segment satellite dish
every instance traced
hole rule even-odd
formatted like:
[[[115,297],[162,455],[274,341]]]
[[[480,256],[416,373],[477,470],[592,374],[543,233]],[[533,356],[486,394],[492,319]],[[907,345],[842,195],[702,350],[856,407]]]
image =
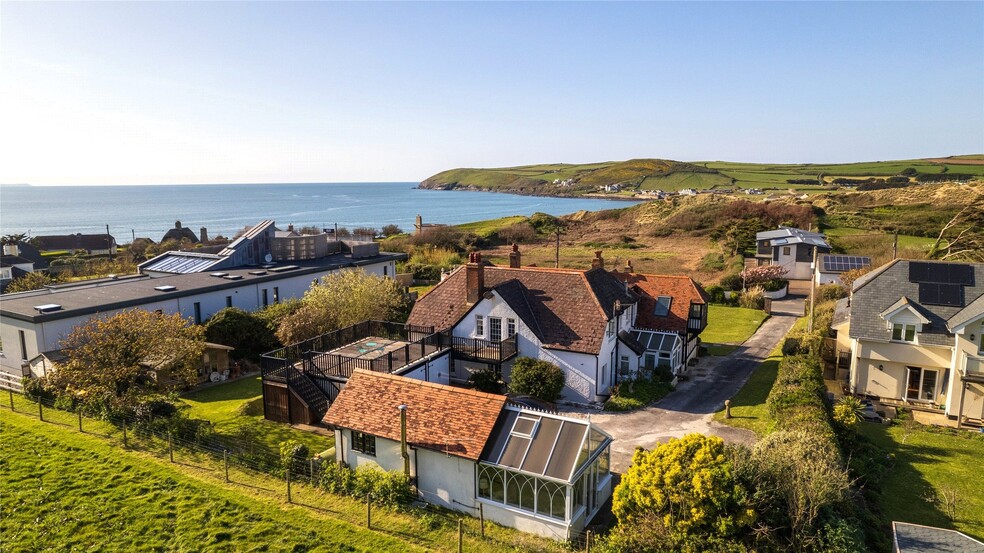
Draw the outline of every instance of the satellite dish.
[[[272,262],[273,258],[273,256],[269,253],[267,253],[264,257],[265,262],[268,263]]]

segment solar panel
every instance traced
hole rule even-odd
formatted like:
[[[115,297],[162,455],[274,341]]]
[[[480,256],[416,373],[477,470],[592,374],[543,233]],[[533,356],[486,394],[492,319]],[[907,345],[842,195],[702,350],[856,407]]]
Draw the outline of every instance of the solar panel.
[[[969,265],[953,263],[941,263],[909,262],[909,281],[916,283],[929,283],[948,284],[964,286],[974,286],[974,275],[973,266]]]
[[[923,304],[930,305],[963,307],[963,286],[956,284],[926,283],[919,283],[919,302]]]
[[[867,257],[855,256],[828,255],[823,258],[823,272],[844,272],[868,266],[870,265],[870,258]]]

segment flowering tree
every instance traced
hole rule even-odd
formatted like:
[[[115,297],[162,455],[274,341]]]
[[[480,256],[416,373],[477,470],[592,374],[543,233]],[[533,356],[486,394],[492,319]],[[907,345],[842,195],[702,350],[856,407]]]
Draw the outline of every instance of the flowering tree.
[[[784,267],[779,265],[763,265],[743,270],[740,274],[744,281],[746,286],[758,284],[763,284],[767,282],[784,279],[789,270]]]

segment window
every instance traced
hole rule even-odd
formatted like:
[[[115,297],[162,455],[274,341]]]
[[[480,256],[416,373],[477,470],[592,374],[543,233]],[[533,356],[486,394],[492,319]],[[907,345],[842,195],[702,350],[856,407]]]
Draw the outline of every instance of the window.
[[[629,360],[629,356],[620,356],[620,370],[622,374],[628,374],[630,367]]]
[[[652,369],[656,367],[656,358],[654,354],[650,353],[646,353],[644,360],[644,365],[646,369]]]
[[[351,432],[352,438],[352,449],[371,456],[375,456],[376,450],[375,436],[354,430]]]
[[[791,248],[788,246],[786,246],[782,248],[782,254],[787,256],[791,254]]]
[[[388,267],[389,266],[385,265],[383,267],[383,276],[388,276]]]
[[[492,341],[502,341],[502,319],[498,317],[489,317],[489,339]]]
[[[512,336],[516,334],[516,320],[512,318],[507,318],[507,338]]]
[[[892,340],[910,342],[915,342],[915,325],[911,324],[895,323],[893,325],[892,336]]]
[[[262,292],[262,305],[267,307],[268,303],[268,293],[267,289],[263,289]]]
[[[275,304],[280,302],[279,301],[279,287],[274,287],[273,290],[273,300]]]
[[[617,318],[613,318],[608,321],[606,329],[606,336],[609,337],[615,336],[614,335],[617,322]]]
[[[937,388],[939,373],[935,370],[924,369],[919,367],[911,367],[907,367],[908,379],[906,390],[906,399],[920,401],[935,402],[937,393]]]
[[[195,324],[201,324],[202,322],[201,306],[200,302],[194,302],[194,318]]]
[[[226,306],[227,308],[231,308],[233,305],[232,300],[232,296],[226,296]]]
[[[478,337],[482,337],[485,335],[484,326],[484,315],[475,315],[475,335]]]
[[[669,315],[670,306],[672,301],[672,297],[666,296],[659,296],[656,305],[654,309],[654,315],[662,317]]]
[[[18,331],[20,345],[20,349],[21,357],[22,361],[28,361],[27,352],[25,332],[22,330]]]
[[[978,354],[984,354],[984,321],[982,321],[980,330],[978,333]]]

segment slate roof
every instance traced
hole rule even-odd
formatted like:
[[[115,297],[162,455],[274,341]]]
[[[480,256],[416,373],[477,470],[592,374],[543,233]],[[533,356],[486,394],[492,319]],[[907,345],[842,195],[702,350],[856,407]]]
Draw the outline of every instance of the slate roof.
[[[472,460],[478,460],[507,401],[506,396],[447,386],[409,378],[359,369],[354,372],[324,417],[322,422],[336,427],[354,430],[395,441],[401,440],[399,405],[407,405],[407,441],[413,446],[445,453]]]
[[[19,252],[17,255],[34,263],[34,270],[40,270],[49,268],[49,263],[48,259],[41,255],[40,251],[36,247],[29,243],[24,241],[19,241],[17,245]]]
[[[635,324],[639,328],[682,333],[687,331],[687,327],[691,302],[702,304],[708,303],[709,297],[702,287],[689,277],[683,276],[656,275],[632,273],[613,273],[614,277],[628,284],[640,297]],[[668,296],[672,298],[668,315],[658,316],[654,314],[658,296]]]
[[[965,308],[954,315],[947,321],[948,328],[952,331],[983,314],[984,314],[984,293],[968,304]]]
[[[33,261],[20,256],[8,255],[2,255],[0,258],[0,267],[13,267],[14,265],[31,264],[33,265]]]
[[[925,305],[911,299],[919,297],[919,283],[909,281],[909,260],[898,259],[867,274],[855,281],[851,295],[850,337],[854,338],[887,341],[891,340],[891,331],[880,314],[899,302],[904,297],[930,321],[918,335],[918,344],[948,346],[953,344],[953,337],[947,326],[948,320],[984,294],[984,263],[964,264],[973,266],[974,285],[963,287],[964,306]]]
[[[627,305],[638,300],[612,274],[600,268],[586,271],[527,267],[515,268],[483,266],[486,290],[495,290],[537,336],[543,346],[548,348],[593,354],[598,354],[604,339],[607,321],[612,318],[615,299]],[[474,307],[466,302],[466,267],[459,267],[451,275],[416,302],[408,320],[408,324],[434,327],[441,330],[454,327]]]
[[[833,326],[838,326],[849,321],[850,315],[850,298],[843,298],[836,301],[831,324]]]
[[[33,243],[37,244],[38,249],[43,250],[72,250],[83,249],[88,251],[109,249],[107,245],[107,234],[83,234],[79,233],[72,235],[52,235],[38,236],[32,239]],[[115,245],[116,243],[115,239],[110,235],[108,239],[110,244]]]
[[[974,539],[958,531],[893,521],[894,551],[898,553],[984,553],[984,543]]]

